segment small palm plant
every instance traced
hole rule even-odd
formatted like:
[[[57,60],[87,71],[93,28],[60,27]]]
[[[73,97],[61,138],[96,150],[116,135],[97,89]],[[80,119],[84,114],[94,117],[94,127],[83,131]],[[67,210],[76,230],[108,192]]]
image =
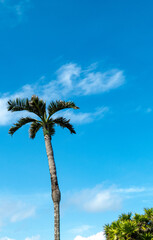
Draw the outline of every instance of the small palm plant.
[[[18,98],[15,100],[8,100],[8,111],[14,112],[21,111],[25,111],[36,114],[36,119],[31,117],[24,117],[18,120],[9,130],[9,134],[12,135],[20,128],[28,123],[31,123],[29,131],[30,138],[34,139],[38,131],[42,128],[43,130],[44,137],[49,166],[51,181],[52,198],[54,206],[54,240],[60,240],[60,205],[61,195],[57,178],[56,168],[54,159],[53,150],[51,142],[52,137],[55,132],[55,126],[57,125],[63,128],[67,128],[72,135],[76,133],[73,127],[70,123],[70,121],[62,117],[53,118],[53,115],[59,111],[67,108],[78,109],[74,102],[56,101],[52,101],[48,106],[46,111],[46,102],[38,98],[38,97],[34,95],[29,99],[22,99]],[[48,114],[47,112],[48,109]]]
[[[152,240],[153,238],[153,208],[149,208],[151,209],[144,209],[145,214],[138,214],[136,213],[133,217],[131,213],[125,214],[120,215],[117,221],[112,222],[110,225],[105,225],[104,229],[106,237],[107,240]]]

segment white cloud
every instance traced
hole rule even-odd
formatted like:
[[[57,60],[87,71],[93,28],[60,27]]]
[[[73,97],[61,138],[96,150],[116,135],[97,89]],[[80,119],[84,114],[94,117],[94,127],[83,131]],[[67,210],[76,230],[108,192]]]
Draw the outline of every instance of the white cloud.
[[[96,234],[88,237],[76,236],[74,240],[105,240],[106,239],[104,233],[102,232],[100,232]]]
[[[14,239],[6,237],[2,237],[1,239],[0,237],[0,240],[14,240]]]
[[[93,73],[95,72],[89,73],[88,73],[82,81],[81,80],[78,86],[82,89],[82,92],[84,95],[95,94],[109,91],[110,90],[117,88],[122,85],[125,81],[125,79],[122,71],[116,70],[112,70],[110,71],[102,73],[100,72]]]
[[[38,236],[34,236],[25,238],[25,240],[39,240],[40,239],[40,235],[36,235]]]
[[[69,232],[73,233],[74,234],[81,234],[87,231],[93,227],[89,225],[83,225],[78,227],[77,227],[70,230]]]
[[[141,188],[132,188],[122,189],[122,188],[114,190],[114,192],[121,193],[140,193],[145,191],[147,190],[143,187],[139,187]]]
[[[57,72],[58,78],[58,82],[63,85],[64,89],[65,87],[64,91],[69,91],[73,89],[73,83],[77,77],[79,77],[81,72],[81,68],[75,64],[65,64],[67,65],[63,65]]]
[[[115,186],[110,187],[106,189],[101,185],[97,185],[96,187],[92,188],[85,189],[81,191],[75,193],[71,193],[67,198],[67,205],[71,206],[75,205],[76,206],[80,209],[87,212],[100,212],[113,210],[117,210],[121,208],[123,199],[133,194],[145,192],[146,190],[147,189],[143,188],[128,188],[126,189],[118,188]],[[146,191],[151,191],[153,190],[149,189]]]
[[[25,219],[29,218],[35,215],[35,207],[31,207],[31,208],[24,209],[20,209],[13,214],[10,219],[11,222],[14,222],[21,221]]]
[[[125,80],[124,76],[123,71],[117,69],[113,69],[104,72],[96,71],[95,67],[94,65],[94,69],[92,66],[90,67],[86,70],[83,69],[79,66],[75,64],[71,63],[64,65],[57,71],[58,79],[58,84],[63,86],[62,94],[64,95],[68,93],[70,93],[74,95],[88,95],[102,93],[119,87],[124,84]]]
[[[50,207],[50,197],[51,199],[50,192],[46,193],[42,193],[26,194],[12,194],[8,193],[0,194],[0,231],[2,231],[4,227],[12,225],[16,225],[17,226],[20,222],[25,220],[28,219],[33,218],[37,216],[37,211],[38,209],[42,211],[45,215],[44,210],[45,209],[49,209],[53,207],[52,204]]]
[[[90,212],[100,212],[110,210],[115,210],[119,208],[120,208],[122,199],[121,198],[118,194],[114,193],[113,188],[106,189],[102,189],[102,187],[103,186],[99,185],[95,187],[90,189],[85,189],[79,192],[73,194],[69,199],[69,204],[75,205],[79,208],[85,211]]]
[[[5,197],[1,196],[0,201],[0,227],[4,227],[3,226],[8,224],[9,223],[13,223],[17,222],[22,221],[25,219],[32,217],[35,215],[36,207],[31,205],[31,204],[25,202],[21,200],[17,200],[10,196],[9,197]]]
[[[55,114],[54,117],[62,116],[68,119],[71,119],[71,123],[82,124],[84,124],[92,122],[96,120],[98,120],[104,117],[105,113],[106,113],[110,110],[109,109],[108,107],[103,107],[96,109],[96,111],[95,112],[91,112],[81,113],[83,112],[76,113],[70,110],[67,110],[58,114]]]
[[[40,240],[40,235],[36,235],[38,236],[26,237],[25,240]],[[16,240],[8,237],[3,237],[1,238],[0,239],[1,240]]]
[[[23,98],[30,97],[35,94],[47,101],[54,100],[64,99],[69,100],[69,98],[75,95],[76,96],[84,95],[85,96],[89,94],[97,94],[102,93],[121,86],[124,82],[124,76],[122,71],[118,70],[111,70],[103,73],[101,72],[95,72],[95,69],[92,67],[85,71],[81,67],[76,64],[71,63],[64,65],[56,72],[57,76],[56,80],[52,80],[47,83],[46,82],[45,76],[43,76],[35,83],[30,85],[30,84],[25,85],[20,89],[13,94],[7,93],[1,94],[0,101],[0,125],[6,125],[11,123],[16,120],[20,116],[24,114],[20,113],[11,113],[7,111],[7,101],[10,99],[14,99],[17,97]],[[71,117],[73,122],[82,123],[92,122],[93,120],[104,116],[104,113],[108,111],[108,107],[101,107],[94,112],[73,114],[75,113],[68,111],[67,110],[66,114]]]

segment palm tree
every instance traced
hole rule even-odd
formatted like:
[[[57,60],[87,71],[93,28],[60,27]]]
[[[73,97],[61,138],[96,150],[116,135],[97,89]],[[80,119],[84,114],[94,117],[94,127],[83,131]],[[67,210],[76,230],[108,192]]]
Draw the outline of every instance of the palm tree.
[[[52,137],[55,132],[55,125],[61,126],[63,128],[67,128],[72,135],[76,133],[73,127],[67,119],[60,117],[53,118],[54,114],[61,110],[69,108],[78,109],[74,102],[56,101],[51,101],[47,108],[48,112],[47,114],[46,107],[46,102],[34,95],[29,99],[22,99],[18,98],[15,100],[8,100],[8,111],[14,112],[21,111],[25,111],[36,114],[36,119],[29,117],[23,117],[18,120],[9,130],[9,134],[12,135],[20,128],[26,124],[31,123],[29,131],[30,138],[34,139],[38,131],[42,128],[43,130],[44,137],[49,166],[51,181],[52,198],[54,206],[54,240],[60,240],[60,205],[61,195],[58,183],[56,169],[51,141]]]

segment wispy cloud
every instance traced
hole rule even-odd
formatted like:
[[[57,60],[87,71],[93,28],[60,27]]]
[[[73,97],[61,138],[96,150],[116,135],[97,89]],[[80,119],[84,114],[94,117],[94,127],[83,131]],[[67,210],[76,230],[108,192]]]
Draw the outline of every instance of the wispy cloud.
[[[50,206],[50,201],[51,199],[50,192],[44,193],[22,194],[12,194],[4,192],[6,193],[0,194],[0,240],[17,240],[15,239],[11,239],[14,238],[10,235],[4,237],[3,232],[7,228],[14,228],[19,227],[21,223],[24,224],[24,221],[31,220],[35,218],[39,219],[43,217],[43,219],[46,214],[48,215],[48,209],[53,208],[53,206]],[[41,239],[39,234],[32,236],[26,236],[28,235],[23,236],[22,240],[37,240]],[[40,218],[40,213],[41,213],[41,217]]]
[[[66,201],[69,206],[74,205],[80,209],[81,210],[88,212],[100,212],[113,210],[117,210],[121,208],[123,200],[127,197],[132,196],[132,194],[142,193],[146,191],[152,191],[152,189],[138,188],[124,188],[126,189],[119,188],[115,187],[117,186],[112,186],[108,188],[104,188],[103,185],[97,185],[96,187],[88,189],[84,189],[78,192],[69,195]]]
[[[106,92],[119,87],[124,84],[125,79],[122,71],[117,70],[113,69],[113,70],[106,72],[103,73],[99,72],[93,73],[95,72],[89,72],[82,80],[78,85],[78,86],[81,90],[84,95],[94,94]]]
[[[105,240],[106,239],[104,233],[102,232],[100,232],[96,234],[88,237],[76,236],[74,240]]]
[[[69,63],[64,65],[57,70],[56,75],[57,76],[55,80],[53,80],[46,84],[41,85],[41,89],[37,84],[37,90],[43,98],[47,99],[46,100],[52,96],[52,98],[57,98],[73,96],[83,96],[104,93],[119,87],[125,83],[125,77],[123,71],[116,69],[112,69],[109,71],[104,72],[96,71],[96,69],[92,67],[88,67],[87,69],[83,69],[82,67],[78,65],[73,63]]]
[[[77,124],[83,124],[90,123],[96,120],[98,120],[104,117],[104,116],[109,110],[109,108],[107,107],[99,107],[101,108],[97,108],[94,112],[90,112],[82,113],[83,112],[76,113],[70,110],[65,110],[67,111],[62,112],[59,114],[55,114],[55,117],[59,116],[59,115],[64,117],[68,119],[71,119],[71,122]]]
[[[75,64],[70,63],[70,64],[63,65],[57,72],[58,79],[58,83],[62,85],[63,87],[63,93],[66,94],[68,92],[73,90],[74,88],[74,82],[78,79],[76,78],[80,77],[81,71],[81,67],[80,67]]]
[[[133,188],[128,188],[122,189],[124,188],[114,189],[114,192],[119,193],[141,193],[146,191],[147,190],[143,187],[135,188],[131,187]]]
[[[21,221],[25,219],[29,218],[35,215],[35,208],[33,205],[33,207],[22,209],[19,209],[11,216],[10,221],[13,222]],[[23,206],[21,207],[23,208]]]
[[[87,225],[84,225],[77,227],[70,230],[68,231],[74,234],[81,234],[87,231],[92,228],[93,228],[93,226]]]
[[[0,194],[0,236],[1,236],[0,240],[4,239],[9,240],[13,240],[12,239],[11,235],[6,238],[2,237],[3,230],[6,228],[10,227],[14,228],[15,227],[20,226],[21,223],[24,224],[24,221],[31,220],[35,218],[39,219],[39,214],[41,211],[41,218],[43,214],[43,218],[47,213],[48,215],[48,209],[52,208],[54,206],[50,206],[50,201],[51,197],[50,196],[50,192],[46,193],[42,193],[24,194],[14,194],[6,193]],[[39,234],[37,235],[32,237],[28,236],[24,236],[23,239],[28,240],[39,240],[40,238]]]
[[[81,66],[77,66],[79,65],[72,63],[68,63],[70,64],[63,65],[57,72],[58,80],[55,85],[55,81],[54,83],[54,87],[60,89],[62,86],[62,90],[61,92],[64,97],[66,94],[77,95],[88,95],[97,94],[110,91],[111,90],[119,87],[125,83],[125,79],[123,71],[116,69],[112,69],[108,71],[103,72],[101,71],[97,71],[95,67],[94,69],[92,65],[86,69],[82,69]]]
[[[34,216],[35,214],[36,207],[30,204],[25,203],[24,201],[18,200],[18,201],[14,199],[9,198],[9,199],[1,196],[0,203],[0,227],[2,227],[7,224],[12,222],[13,223],[24,220],[25,219],[29,218]]]
[[[16,240],[11,238],[6,237],[2,237],[1,239],[0,237],[0,240]]]
[[[26,11],[27,11],[31,4],[30,5],[30,0],[20,0],[16,1],[6,0],[0,0],[0,8],[1,20],[1,24],[9,25],[9,26],[13,27],[15,26],[23,20],[25,16]]]
[[[25,240],[40,240],[40,235],[36,235],[38,236],[26,237]],[[8,237],[3,237],[1,238],[0,239],[1,240],[16,240]]]
[[[25,240],[39,240],[40,239],[40,235],[36,235],[38,236],[34,236],[25,238]]]
[[[79,192],[74,193],[69,199],[69,203],[71,206],[71,204],[76,206],[82,210],[86,211],[87,212],[100,212],[110,210],[115,210],[119,208],[120,208],[122,200],[120,196],[112,191],[115,190],[111,188],[107,189],[102,189],[102,186],[100,185],[97,186],[91,189],[85,189]]]
[[[45,76],[42,76],[36,83],[32,84],[28,84],[23,86],[18,90],[14,93],[7,93],[1,94],[0,101],[0,125],[6,125],[14,120],[19,116],[21,116],[21,113],[17,114],[13,114],[7,111],[7,101],[10,99],[14,99],[17,97],[23,98],[30,97],[35,94],[47,101],[53,100],[58,99],[56,100],[62,99],[67,100],[74,96],[84,96],[94,94],[99,94],[111,90],[120,86],[124,83],[124,76],[122,71],[118,70],[111,70],[103,73],[101,72],[96,72],[95,68],[90,67],[86,70],[82,69],[78,64],[70,63],[63,66],[57,70],[56,75],[56,79],[46,82]],[[78,123],[84,123],[91,122],[95,119],[101,118],[108,111],[108,107],[101,107],[95,110],[97,111],[92,112],[82,113],[75,114],[69,111],[68,110],[65,114],[71,118],[73,122]]]

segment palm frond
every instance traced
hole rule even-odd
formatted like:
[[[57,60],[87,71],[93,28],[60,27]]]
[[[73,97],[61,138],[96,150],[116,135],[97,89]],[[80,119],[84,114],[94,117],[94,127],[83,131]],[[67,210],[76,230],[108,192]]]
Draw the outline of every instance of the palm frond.
[[[12,135],[20,128],[26,124],[28,123],[38,121],[34,119],[29,117],[24,117],[26,118],[22,118],[17,121],[18,122],[13,125],[15,126],[12,126],[9,130],[9,134]]]
[[[29,132],[30,138],[34,139],[36,135],[36,134],[42,126],[41,122],[35,121],[34,123],[33,121],[30,127]]]
[[[71,121],[69,120],[68,120],[62,117],[60,117],[55,119],[54,118],[53,122],[58,125],[62,127],[63,128],[67,128],[70,132],[72,134],[76,134],[76,133],[73,127],[69,122]]]
[[[38,115],[39,117],[44,119],[45,117],[46,119],[46,104],[43,100],[38,98],[38,96],[34,95],[30,98],[32,99],[29,101],[30,106],[38,112]]]
[[[55,134],[55,130],[54,126],[55,124],[51,118],[48,122],[47,120],[47,123],[43,123],[43,130],[44,136],[47,135],[53,136]]]
[[[30,109],[29,102],[28,98],[24,99],[17,98],[13,100],[9,100],[8,103],[8,111],[13,111],[11,112],[20,111],[26,110],[29,111]]]
[[[34,113],[35,114],[41,118],[41,119],[43,118],[46,111],[46,103],[41,100],[36,96],[32,96],[31,100],[30,100],[27,98],[23,99],[17,98],[14,100],[9,100],[8,103],[8,111],[13,111],[11,112],[20,111],[25,111],[23,110]]]
[[[55,134],[55,130],[54,125],[55,124],[51,123],[49,125],[49,130],[50,136],[53,136]]]
[[[49,118],[55,113],[58,111],[69,108],[78,109],[80,108],[76,106],[74,102],[70,101],[69,102],[61,101],[53,101],[49,104],[48,108]]]

